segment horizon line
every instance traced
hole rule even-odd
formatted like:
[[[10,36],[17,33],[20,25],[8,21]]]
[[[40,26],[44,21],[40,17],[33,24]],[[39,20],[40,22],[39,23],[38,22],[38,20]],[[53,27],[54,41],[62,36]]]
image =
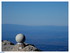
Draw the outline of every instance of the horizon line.
[[[25,26],[67,26],[68,28],[68,25],[24,25]],[[10,24],[13,25],[22,25],[24,24]],[[2,25],[4,24],[3,22]],[[10,25],[9,23],[8,25]]]

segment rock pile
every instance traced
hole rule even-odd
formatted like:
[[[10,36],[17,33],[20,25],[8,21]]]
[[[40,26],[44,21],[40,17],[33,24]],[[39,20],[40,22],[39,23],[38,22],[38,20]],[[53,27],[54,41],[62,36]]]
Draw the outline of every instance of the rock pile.
[[[3,40],[2,43],[2,51],[11,51],[14,45],[13,43],[7,40]]]
[[[15,46],[12,42],[5,40],[3,40],[2,43],[2,51],[41,51],[33,45],[25,43],[24,40],[25,42],[25,36],[22,34],[18,34],[16,37],[17,44]]]

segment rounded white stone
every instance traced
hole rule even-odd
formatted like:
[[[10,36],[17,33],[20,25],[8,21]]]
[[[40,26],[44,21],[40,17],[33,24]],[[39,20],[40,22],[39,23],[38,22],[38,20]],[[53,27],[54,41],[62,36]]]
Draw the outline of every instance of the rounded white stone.
[[[15,40],[19,43],[21,43],[25,41],[25,36],[22,34],[17,34],[15,39],[17,39]]]

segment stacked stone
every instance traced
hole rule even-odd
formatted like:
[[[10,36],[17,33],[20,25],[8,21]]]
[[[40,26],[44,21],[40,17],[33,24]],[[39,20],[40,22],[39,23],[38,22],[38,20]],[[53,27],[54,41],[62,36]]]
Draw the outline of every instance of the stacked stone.
[[[5,40],[2,42],[2,51],[41,51],[39,50],[33,45],[25,43],[25,35],[21,34],[17,34],[15,38],[15,39],[17,43],[16,45],[15,45],[9,41]]]
[[[25,35],[21,34],[17,34],[16,39],[15,37],[17,44],[13,47],[13,51],[34,51],[39,50],[37,48],[32,45],[23,43],[25,42]]]

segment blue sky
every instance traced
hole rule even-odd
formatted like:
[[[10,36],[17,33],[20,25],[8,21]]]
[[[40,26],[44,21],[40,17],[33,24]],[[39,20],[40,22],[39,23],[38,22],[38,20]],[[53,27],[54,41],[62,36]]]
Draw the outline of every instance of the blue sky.
[[[11,24],[26,25],[34,26],[45,25],[50,25],[63,26],[67,26],[68,24],[68,2],[2,2],[2,23],[5,24]]]

